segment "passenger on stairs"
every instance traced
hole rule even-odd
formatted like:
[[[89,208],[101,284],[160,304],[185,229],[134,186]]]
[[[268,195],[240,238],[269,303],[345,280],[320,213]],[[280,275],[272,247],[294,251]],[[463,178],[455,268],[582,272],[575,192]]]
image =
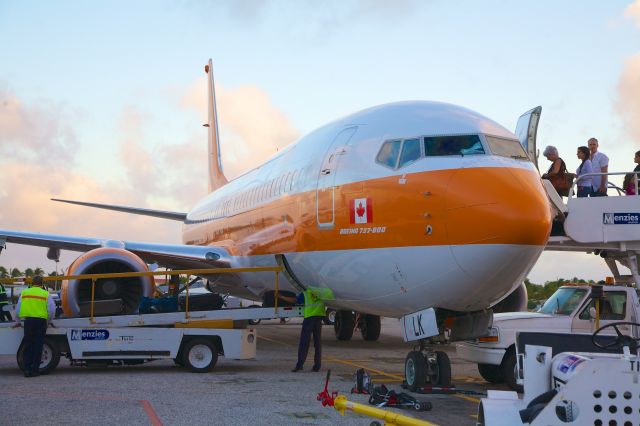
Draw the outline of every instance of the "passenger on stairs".
[[[590,151],[588,147],[584,146],[580,146],[577,150],[577,157],[582,161],[576,171],[577,187],[578,185],[577,197],[588,197],[592,190],[592,178],[590,175],[580,179],[580,177],[587,174],[593,173],[592,164],[590,160]]]
[[[636,195],[636,182],[637,178],[635,173],[629,173],[625,175],[623,183],[623,188],[625,192],[626,195]]]
[[[635,152],[634,163],[636,163],[636,167],[634,168],[634,172],[640,172],[640,150]]]
[[[608,173],[609,158],[605,154],[598,150],[599,144],[598,140],[595,138],[591,138],[588,140],[588,144],[591,154],[590,159],[592,163],[594,173]],[[592,197],[607,196],[607,191],[608,179],[606,175],[601,175],[597,176],[594,176],[592,180],[593,191],[590,196]]]
[[[542,175],[542,179],[548,179],[552,184],[560,196],[568,196],[568,191],[569,187],[567,179],[566,166],[565,162],[559,157],[558,150],[553,146],[547,146],[543,152],[543,155],[552,163],[548,171]]]

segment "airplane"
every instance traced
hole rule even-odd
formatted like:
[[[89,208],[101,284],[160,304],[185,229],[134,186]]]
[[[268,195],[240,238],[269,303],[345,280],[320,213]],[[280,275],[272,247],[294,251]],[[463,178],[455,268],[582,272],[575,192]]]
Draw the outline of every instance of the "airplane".
[[[212,60],[204,67],[208,77],[208,141],[209,193],[188,212],[176,212],[66,200],[58,201],[183,222],[182,244],[173,245],[0,230],[0,241],[48,248],[48,258],[57,259],[61,249],[83,252],[71,265],[67,274],[143,271],[152,263],[169,268],[195,268],[284,266],[287,279],[281,286],[284,291],[299,292],[309,286],[332,289],[336,299],[329,304],[337,310],[335,328],[338,339],[349,340],[357,320],[365,340],[377,340],[380,330],[380,316],[403,318],[428,309],[422,326],[456,341],[485,334],[492,321],[491,306],[515,293],[522,302],[522,282],[546,246],[551,226],[551,211],[535,162],[535,135],[540,112],[539,107],[524,114],[518,122],[517,136],[497,123],[469,109],[447,103],[411,101],[383,104],[343,117],[321,127],[282,150],[260,166],[230,181],[224,175],[221,157]],[[215,274],[208,276],[210,288],[273,305],[274,273]],[[128,312],[135,312],[139,298],[153,294],[153,278],[143,277],[117,283],[107,280],[97,283],[96,300],[121,298]],[[64,285],[62,297],[66,315],[82,315],[82,305],[90,296],[88,280],[71,280]],[[426,334],[418,335],[422,350],[428,353]]]

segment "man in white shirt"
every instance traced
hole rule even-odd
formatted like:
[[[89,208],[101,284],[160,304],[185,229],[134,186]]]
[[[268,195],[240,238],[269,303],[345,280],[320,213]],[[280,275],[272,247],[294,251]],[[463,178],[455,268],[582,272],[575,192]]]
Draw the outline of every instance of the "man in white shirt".
[[[598,141],[595,137],[588,140],[588,146],[591,153],[591,161],[594,173],[608,173],[609,158],[604,154],[598,150]],[[592,183],[593,191],[590,197],[605,196],[607,195],[608,176],[597,175],[592,177]]]

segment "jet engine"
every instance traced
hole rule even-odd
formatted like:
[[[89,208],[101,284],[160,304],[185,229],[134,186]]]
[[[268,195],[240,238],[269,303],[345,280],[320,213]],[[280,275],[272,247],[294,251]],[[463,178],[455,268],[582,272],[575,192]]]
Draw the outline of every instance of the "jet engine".
[[[494,313],[511,312],[521,312],[527,310],[528,294],[526,287],[524,283],[522,283],[506,297],[491,307]]]
[[[153,276],[143,276],[141,277],[111,278],[97,278],[94,291],[94,315],[108,315],[133,314],[137,312],[141,297],[152,297],[155,287]],[[136,272],[144,272],[149,270],[147,264],[136,255],[126,250],[115,248],[98,248],[85,253],[79,257],[70,265],[67,275],[98,274]],[[71,279],[62,283],[61,301],[64,313],[69,317],[90,316],[92,291],[92,279]]]

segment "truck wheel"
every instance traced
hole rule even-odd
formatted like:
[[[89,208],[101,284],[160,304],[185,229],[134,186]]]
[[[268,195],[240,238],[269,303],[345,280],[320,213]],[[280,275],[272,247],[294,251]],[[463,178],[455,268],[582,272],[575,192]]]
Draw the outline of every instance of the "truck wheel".
[[[183,350],[183,362],[187,369],[192,372],[202,373],[211,371],[214,367],[218,358],[218,352],[216,347],[209,339],[201,338],[197,338],[187,342]]]
[[[370,315],[366,314],[361,316],[361,325],[360,323],[361,334],[364,340],[369,341],[374,341],[378,340],[380,334],[381,328],[381,324],[380,317],[375,315]]]
[[[440,351],[435,351],[436,357],[436,362],[435,366],[430,367],[435,370],[429,376],[431,383],[436,386],[447,387],[451,386],[451,363],[449,358],[446,352]]]
[[[427,370],[426,360],[423,354],[419,351],[410,351],[405,360],[405,380],[410,391],[415,391],[424,385],[426,380],[426,368]]]
[[[326,325],[333,325],[335,324],[336,316],[336,310],[334,309],[329,308],[326,310],[326,314],[323,319],[323,323]]]
[[[352,338],[353,332],[355,325],[355,320],[353,312],[344,310],[338,310],[336,314],[334,326],[334,330],[337,340],[349,340]]]
[[[502,384],[505,380],[502,374],[501,369],[499,365],[483,364],[477,364],[479,373],[483,379],[490,383],[495,384]]]
[[[516,377],[516,370],[517,366],[515,346],[511,346],[506,352],[500,367],[504,381],[511,389],[519,393],[523,393],[523,386],[517,384]]]
[[[260,324],[261,320],[262,319],[249,319],[248,322],[249,325],[256,325]],[[252,305],[248,307],[251,308],[259,308],[262,306],[256,305]]]
[[[43,348],[39,370],[40,375],[46,375],[55,369],[59,363],[60,359],[60,353],[56,344],[52,339],[45,337],[43,345]],[[21,345],[17,353],[17,362],[21,371],[25,371],[23,362],[24,350],[24,346]]]

